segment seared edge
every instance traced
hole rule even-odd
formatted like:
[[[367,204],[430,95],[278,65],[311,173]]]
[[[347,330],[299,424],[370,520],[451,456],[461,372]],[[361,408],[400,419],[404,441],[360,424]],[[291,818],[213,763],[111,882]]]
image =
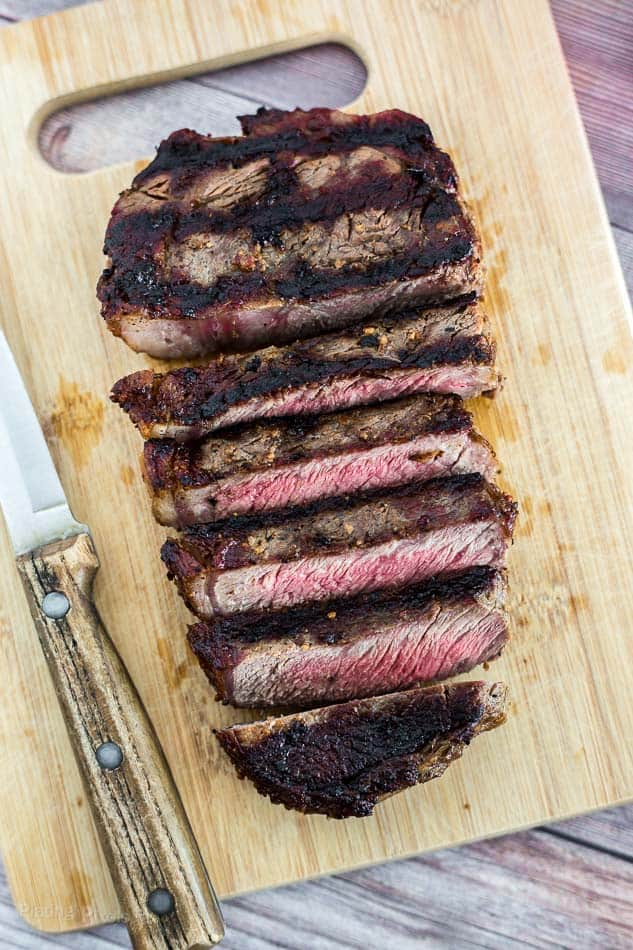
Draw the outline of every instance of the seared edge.
[[[450,365],[458,369],[473,366],[490,367],[485,386],[493,390],[498,380],[494,367],[495,346],[488,333],[487,320],[480,308],[466,300],[445,308],[366,321],[355,328],[282,347],[269,347],[249,355],[220,357],[205,366],[180,368],[163,375],[142,370],[121,379],[113,387],[111,397],[124,410],[146,438],[173,435],[180,439],[192,438],[230,423],[238,408],[248,406],[250,420],[269,410],[269,401],[280,394],[303,389],[309,394],[315,386],[326,385],[339,378],[379,378],[381,374]],[[273,414],[284,415],[283,407]]]
[[[500,471],[491,445],[472,427],[472,419],[458,397],[420,395],[373,406],[312,417],[308,416],[237,426],[198,442],[181,443],[168,439],[147,441],[144,448],[143,470],[152,498],[154,516],[162,524],[178,528],[197,523],[209,523],[234,515],[284,508],[350,492],[404,485],[411,481],[476,471],[491,479]]]
[[[474,736],[504,723],[507,687],[501,683],[474,682],[434,686],[347,703],[216,731],[217,738],[234,765],[239,777],[250,779],[260,794],[268,796],[272,802],[306,813],[319,813],[335,818],[370,816],[377,802],[403,789],[440,776],[452,761],[459,758]]]
[[[327,554],[370,545],[443,527],[461,520],[478,521],[494,518],[500,523],[506,536],[511,538],[518,507],[510,497],[476,472],[409,484],[403,488],[355,494],[352,505],[348,497],[323,499],[302,507],[232,518],[213,524],[190,526],[178,540],[168,539],[162,547],[161,556],[170,574],[182,578],[196,575],[205,567],[216,569],[237,568],[274,559],[295,560],[312,551]]]
[[[402,443],[417,435],[436,433],[453,433],[472,428],[472,418],[459,397],[424,394],[392,401],[383,405],[352,409],[320,416],[303,416],[275,421],[245,424],[225,430],[221,436],[208,436],[202,441],[184,444],[172,439],[152,439],[144,444],[144,469],[148,482],[154,491],[177,487],[192,488],[212,483],[232,476],[358,450],[365,450],[387,442]]]

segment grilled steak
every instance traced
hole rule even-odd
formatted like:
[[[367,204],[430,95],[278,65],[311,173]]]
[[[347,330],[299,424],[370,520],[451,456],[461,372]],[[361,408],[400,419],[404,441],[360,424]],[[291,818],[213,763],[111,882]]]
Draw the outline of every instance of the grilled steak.
[[[459,758],[472,739],[480,733],[494,728],[505,721],[506,686],[501,683],[472,682],[429,687],[351,702],[264,721],[233,726],[216,733],[220,743],[231,759],[240,777],[250,779],[260,794],[268,796],[272,802],[306,813],[324,814],[334,818],[369,816],[378,802],[399,791],[442,775],[451,762]]]
[[[303,417],[241,426],[199,442],[182,444],[172,440],[149,440],[144,449],[144,471],[153,496],[153,512],[160,523],[180,528],[198,522],[212,522],[234,514],[244,514],[305,504],[325,497],[405,484],[410,481],[476,471],[492,478],[498,469],[491,447],[472,427],[472,419],[458,397],[419,395],[375,406],[315,417]]]
[[[506,586],[505,574],[490,567],[477,567],[463,573],[445,576],[395,591],[377,592],[278,611],[241,614],[190,627],[189,643],[221,700],[237,706],[286,706],[303,707],[379,694],[445,678],[464,672],[499,655],[508,638],[503,602]]]
[[[243,350],[305,337],[345,326],[370,314],[393,311],[425,301],[442,301],[482,288],[478,235],[457,193],[457,177],[450,157],[438,149],[425,122],[398,110],[360,117],[324,109],[289,113],[265,112],[243,119],[244,137],[216,139],[183,129],[161,143],[154,161],[140,173],[115,204],[103,248],[111,261],[99,281],[98,294],[108,327],[134,349],[159,357],[180,357],[231,349]]]
[[[351,504],[346,498],[314,503],[304,508],[271,513],[266,516],[239,517],[212,525],[190,527],[180,540],[167,540],[161,551],[167,569],[192,611],[202,618],[270,607],[279,607],[412,583],[437,574],[485,564],[502,566],[517,510],[513,501],[478,474],[454,476],[387,492],[368,493]]]
[[[464,302],[449,307],[372,321],[361,326],[282,348],[271,347],[249,356],[226,356],[202,367],[177,369],[162,375],[145,369],[117,381],[111,397],[128,413],[145,438],[171,437],[183,441],[228,426],[264,418],[324,413],[426,391],[472,396],[496,388],[499,379],[494,365],[495,349],[487,333],[486,317],[478,306]]]

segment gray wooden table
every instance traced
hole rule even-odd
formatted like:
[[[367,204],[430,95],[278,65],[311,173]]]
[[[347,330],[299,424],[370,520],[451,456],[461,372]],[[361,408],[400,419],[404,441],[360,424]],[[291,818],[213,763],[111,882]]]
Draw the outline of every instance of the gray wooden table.
[[[488,948],[526,947],[633,948],[633,805],[493,840],[227,901],[224,905],[227,922],[226,950],[347,950],[353,948],[408,950],[415,947]],[[331,46],[298,53],[84,105],[49,118],[39,142],[50,161],[60,169],[81,170],[150,154],[167,131],[186,125],[219,134],[237,131],[235,116],[265,103],[283,107],[346,104],[356,96],[364,80],[363,66],[346,50]],[[553,0],[552,6],[601,181],[613,231],[630,289],[633,285],[633,0]],[[121,924],[56,937],[36,933],[20,919],[3,875],[0,879],[0,947],[40,948],[50,944],[78,950],[130,945]],[[0,26],[72,5],[73,0],[0,0]]]

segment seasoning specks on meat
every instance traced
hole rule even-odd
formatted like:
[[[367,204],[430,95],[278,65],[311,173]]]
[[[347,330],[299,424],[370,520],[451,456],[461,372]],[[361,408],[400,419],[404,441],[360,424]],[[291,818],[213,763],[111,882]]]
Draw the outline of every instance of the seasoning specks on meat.
[[[232,515],[269,511],[304,504],[332,496],[395,486],[451,474],[479,472],[492,479],[497,471],[495,456],[487,442],[473,429],[472,420],[459,397],[422,394],[382,404],[318,416],[301,416],[241,425],[195,442],[181,443],[168,439],[152,439],[144,444],[144,472],[153,497],[154,515],[160,523],[177,527],[220,520]]]
[[[225,427],[259,419],[322,413],[385,401],[418,392],[454,393],[466,398],[496,388],[499,379],[495,364],[495,346],[489,334],[486,316],[480,306],[467,299],[444,307],[373,320],[360,326],[282,347],[269,347],[248,356],[220,356],[205,366],[180,368],[161,375],[145,369],[118,380],[112,391],[112,399],[124,409],[146,438],[174,438],[183,442]]]

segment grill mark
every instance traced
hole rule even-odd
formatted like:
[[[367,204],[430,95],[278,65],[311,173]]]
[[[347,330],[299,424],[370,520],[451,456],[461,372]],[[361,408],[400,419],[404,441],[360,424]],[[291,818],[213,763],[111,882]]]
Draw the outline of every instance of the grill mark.
[[[398,302],[425,300],[428,305],[465,290],[481,290],[479,243],[472,221],[457,196],[457,178],[451,157],[436,147],[425,121],[397,110],[368,116],[350,116],[332,109],[289,113],[265,112],[242,123],[247,135],[219,140],[184,129],[163,141],[153,162],[139,174],[113,210],[104,247],[111,260],[99,279],[97,294],[110,329],[133,346],[161,356],[252,348],[268,339],[284,341],[340,325]],[[309,313],[317,300],[324,309]]]
[[[235,405],[270,396],[279,391],[319,384],[335,378],[379,376],[382,372],[403,369],[424,369],[440,365],[493,365],[496,353],[495,343],[483,332],[456,331],[450,319],[464,312],[472,302],[473,295],[467,295],[446,308],[445,339],[440,343],[426,344],[418,338],[424,330],[424,314],[418,318],[409,311],[377,322],[363,323],[347,330],[325,336],[322,340],[340,340],[342,349],[356,345],[363,351],[352,357],[344,353],[337,359],[316,356],[314,340],[302,341],[281,349],[256,353],[246,360],[229,357],[201,367],[184,367],[165,374],[153,374],[148,371],[134,373],[119,380],[112,389],[111,398],[138,424],[169,422],[191,426],[221,415]],[[361,347],[362,341],[373,334],[365,333],[366,325],[373,326],[378,336],[396,333],[396,339],[388,345],[384,356],[372,346]],[[411,335],[405,330],[409,322]]]
[[[278,610],[271,609],[247,612],[226,618],[219,618],[212,623],[200,623],[190,626],[190,640],[194,635],[198,643],[211,637],[216,641],[238,641],[251,644],[266,640],[301,637],[307,629],[323,643],[334,643],[345,636],[346,627],[356,623],[371,611],[390,613],[396,618],[401,611],[424,610],[434,601],[450,604],[478,598],[493,591],[497,579],[504,576],[503,572],[489,566],[479,566],[458,574],[442,576],[403,588],[395,592],[383,590]],[[337,633],[327,633],[327,628],[333,626],[327,615],[335,612]]]
[[[482,520],[493,515],[504,524],[507,535],[511,536],[517,511],[516,502],[477,472],[439,477],[425,482],[415,481],[404,487],[381,488],[355,493],[351,510],[349,496],[319,499],[304,505],[288,507],[282,510],[233,516],[213,523],[189,526],[182,534],[182,544],[189,544],[203,555],[202,550],[224,538],[235,540],[234,555],[240,557],[237,547],[250,533],[264,529],[273,530],[277,527],[286,527],[294,520],[304,520],[323,513],[345,512],[353,519],[355,509],[373,502],[420,495],[420,508],[428,507],[431,514],[418,519],[416,530],[421,532],[434,527],[441,520],[444,524],[451,515],[453,502],[457,503],[460,495],[472,493],[470,520]],[[437,506],[439,500],[442,506],[442,519],[438,517]],[[164,547],[170,553],[174,542],[168,541]]]
[[[385,411],[390,419],[389,429],[381,432],[378,444],[376,433],[367,408],[332,413],[325,416],[305,416],[266,422],[247,422],[224,429],[222,437],[212,434],[201,442],[183,444],[171,439],[151,439],[146,442],[144,451],[145,469],[152,487],[157,490],[177,486],[196,487],[242,472],[255,472],[267,466],[261,451],[255,450],[251,461],[241,457],[211,471],[200,459],[203,446],[217,443],[215,451],[226,454],[245,440],[254,440],[260,445],[274,448],[274,466],[288,465],[328,456],[334,454],[364,449],[371,445],[400,444],[421,435],[451,434],[472,428],[472,418],[459,397],[421,395],[386,405]],[[333,426],[341,427],[338,441],[314,445],[311,440],[325,437],[322,431]]]
[[[389,146],[405,150],[413,157],[425,158],[431,150],[435,150],[429,126],[422,120],[406,114],[393,111],[371,116],[358,116],[353,123],[342,125],[326,124],[317,129],[289,128],[276,134],[217,139],[201,135],[187,128],[173,133],[160,144],[155,159],[134,178],[133,187],[137,188],[157,173],[183,169],[190,176],[193,169],[231,166],[238,168],[247,162],[285,152],[299,153],[313,158],[335,151],[352,151],[362,146],[376,147]]]
[[[385,174],[380,161],[365,162],[363,174],[356,176],[353,185],[339,184],[307,199],[302,193],[293,170],[278,162],[269,177],[269,185],[261,195],[240,200],[229,210],[209,210],[201,208],[181,212],[178,207],[169,206],[153,211],[132,212],[112,218],[108,226],[103,252],[120,260],[133,259],[132,248],[155,246],[168,234],[178,243],[193,234],[215,233],[222,234],[249,228],[254,243],[282,245],[279,233],[283,230],[297,230],[307,222],[328,221],[347,213],[364,210],[391,210],[404,205],[412,209],[422,209],[422,220],[432,223],[462,215],[457,197],[442,190],[430,188],[414,170],[407,170],[396,176]]]
[[[98,296],[103,305],[105,317],[119,313],[122,305],[152,312],[152,316],[168,315],[172,319],[194,319],[202,316],[206,309],[235,302],[242,306],[249,300],[272,295],[283,301],[308,300],[335,295],[340,291],[360,290],[425,275],[441,266],[456,264],[474,256],[476,246],[471,230],[464,229],[448,236],[434,233],[425,246],[413,248],[409,252],[370,264],[362,270],[353,264],[346,264],[339,268],[316,268],[304,259],[297,259],[288,270],[288,274],[257,272],[220,276],[211,287],[188,281],[164,281],[155,262],[144,256],[153,253],[135,242],[133,254],[126,255],[128,265],[120,272],[117,262],[104,270],[98,285]]]
[[[398,363],[392,359],[375,356],[361,357],[353,360],[306,363],[268,370],[264,373],[211,396],[198,405],[174,414],[173,418],[187,425],[212,418],[229,408],[248,399],[268,396],[282,388],[291,388],[320,382],[333,377],[352,376],[361,373],[368,376],[379,375],[382,371],[397,369],[421,369],[443,364],[457,365],[463,363],[486,364],[492,361],[491,345],[484,336],[472,338],[460,338],[412,352],[402,351]]]
[[[266,527],[273,528],[286,525],[295,518],[308,518],[329,511],[349,511],[350,498],[346,496],[317,500],[306,505],[289,507],[281,511],[233,516],[215,524],[190,526],[182,533],[185,539],[204,541],[227,533],[233,536]],[[445,495],[480,489],[485,485],[485,480],[480,473],[468,473],[433,479],[423,483],[413,482],[406,486],[389,489],[381,488],[355,494],[353,507],[356,508],[380,498],[388,499],[392,496],[400,497],[418,494],[431,494],[438,491]]]

